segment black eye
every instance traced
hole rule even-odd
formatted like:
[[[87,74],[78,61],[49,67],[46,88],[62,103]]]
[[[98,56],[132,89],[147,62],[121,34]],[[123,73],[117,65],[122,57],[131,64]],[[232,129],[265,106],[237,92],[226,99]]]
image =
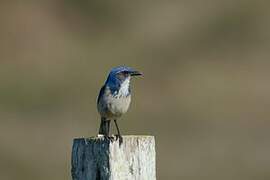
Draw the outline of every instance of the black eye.
[[[120,76],[127,77],[129,76],[129,72],[127,71],[122,71],[120,74],[122,75]]]
[[[128,71],[123,71],[117,74],[118,78],[119,79],[123,80],[128,77],[129,74]]]
[[[127,71],[123,71],[122,74],[127,75],[130,73]]]

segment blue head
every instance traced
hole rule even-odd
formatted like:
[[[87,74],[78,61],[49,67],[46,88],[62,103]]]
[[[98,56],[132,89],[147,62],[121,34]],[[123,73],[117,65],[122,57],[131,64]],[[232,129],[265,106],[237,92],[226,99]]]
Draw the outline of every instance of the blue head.
[[[135,70],[132,68],[124,66],[120,66],[118,67],[112,68],[109,74],[105,84],[109,87],[112,93],[113,94],[118,93],[121,87],[128,90],[128,93],[130,93],[129,85],[130,79],[133,76],[137,76],[142,75],[139,71]],[[127,93],[126,91],[125,93]],[[126,87],[123,87],[124,86]]]

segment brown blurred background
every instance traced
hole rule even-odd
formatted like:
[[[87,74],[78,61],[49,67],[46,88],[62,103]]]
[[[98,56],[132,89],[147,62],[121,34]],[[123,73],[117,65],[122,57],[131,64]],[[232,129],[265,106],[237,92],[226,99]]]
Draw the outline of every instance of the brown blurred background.
[[[72,138],[94,136],[98,130],[99,118],[96,108],[96,99],[99,89],[104,82],[110,68],[120,65],[127,65],[142,71],[145,77],[133,80],[133,102],[130,110],[119,123],[124,134],[146,134],[155,135],[157,146],[157,174],[159,180],[229,180],[261,180],[270,179],[270,69],[270,19],[269,2],[257,0],[177,1],[121,1],[53,0],[41,1],[37,0],[15,1],[1,1],[0,12],[0,180],[70,180],[70,162]]]

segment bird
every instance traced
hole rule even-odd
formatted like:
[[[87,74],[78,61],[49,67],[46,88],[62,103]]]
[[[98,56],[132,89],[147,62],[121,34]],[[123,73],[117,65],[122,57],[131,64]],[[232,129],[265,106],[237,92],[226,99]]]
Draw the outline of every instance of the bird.
[[[132,77],[137,76],[141,76],[142,73],[130,67],[126,66],[119,66],[111,69],[109,74],[105,83],[101,88],[97,100],[97,108],[101,118],[100,126],[98,134],[103,136],[107,139],[111,140],[114,138],[109,136],[110,132],[110,123],[113,119],[117,131],[116,140],[119,139],[120,144],[124,141],[121,135],[120,130],[118,126],[117,121],[120,117],[128,111],[131,101],[131,93],[130,82]]]

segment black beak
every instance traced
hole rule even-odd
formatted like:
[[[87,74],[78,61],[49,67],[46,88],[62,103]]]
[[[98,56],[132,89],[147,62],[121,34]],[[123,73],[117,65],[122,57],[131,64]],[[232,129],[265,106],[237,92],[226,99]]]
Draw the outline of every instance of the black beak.
[[[133,73],[132,71],[130,75],[133,76],[139,76],[143,75],[141,72],[137,71],[133,71]]]

